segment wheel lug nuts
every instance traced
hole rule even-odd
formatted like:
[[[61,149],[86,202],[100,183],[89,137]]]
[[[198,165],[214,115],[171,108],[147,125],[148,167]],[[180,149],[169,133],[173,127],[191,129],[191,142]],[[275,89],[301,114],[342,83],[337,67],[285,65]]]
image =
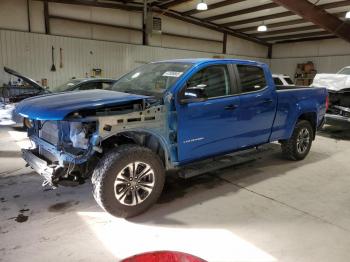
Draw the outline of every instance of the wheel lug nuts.
[[[130,186],[132,184],[129,183],[126,185]]]
[[[131,176],[129,180],[132,181],[133,179]]]

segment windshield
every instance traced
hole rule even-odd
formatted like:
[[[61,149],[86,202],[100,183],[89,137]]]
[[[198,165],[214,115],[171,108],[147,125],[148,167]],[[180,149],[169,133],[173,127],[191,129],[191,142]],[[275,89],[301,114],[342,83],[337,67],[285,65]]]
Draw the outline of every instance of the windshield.
[[[343,68],[340,72],[339,70],[338,74],[350,75],[350,68],[348,67],[349,68]]]
[[[120,78],[111,88],[111,90],[136,94],[143,95],[153,96],[160,99],[163,95],[164,91],[176,83],[180,76],[193,65],[189,63],[163,62],[158,63],[153,63],[142,66]]]
[[[51,88],[49,88],[49,91],[54,92],[63,92],[68,90],[69,89],[70,89],[76,85],[83,81],[84,80],[75,79],[73,79],[59,86]]]

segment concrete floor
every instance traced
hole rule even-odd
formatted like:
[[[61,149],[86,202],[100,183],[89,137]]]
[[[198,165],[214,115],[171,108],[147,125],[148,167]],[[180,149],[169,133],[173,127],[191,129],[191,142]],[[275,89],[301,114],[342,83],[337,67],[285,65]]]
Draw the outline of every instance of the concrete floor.
[[[135,254],[153,250],[174,250],[187,252],[210,261],[350,261],[350,160],[350,130],[343,131],[329,127],[318,136],[309,156],[303,162],[291,162],[281,158],[278,148],[265,154],[261,160],[209,174],[186,181],[170,178],[159,203],[145,214],[129,220],[116,219],[103,212],[96,204],[90,192],[90,183],[76,188],[59,188],[55,190],[41,188],[42,179],[28,168],[24,168],[24,163],[20,158],[19,147],[28,144],[23,133],[18,130],[7,127],[0,127],[0,261],[116,261]]]

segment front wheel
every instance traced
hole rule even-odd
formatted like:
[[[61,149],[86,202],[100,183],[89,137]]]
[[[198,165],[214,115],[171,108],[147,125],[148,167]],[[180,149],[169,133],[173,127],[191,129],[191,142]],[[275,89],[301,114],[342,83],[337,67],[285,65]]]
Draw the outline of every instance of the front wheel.
[[[135,216],[144,212],[156,202],[160,195],[163,189],[165,178],[165,173],[163,164],[158,156],[153,152],[150,149],[134,145],[122,145],[107,153],[100,161],[94,171],[92,176],[93,194],[96,201],[104,210],[115,216],[127,218]]]
[[[310,122],[305,120],[300,120],[296,125],[291,138],[288,140],[282,142],[281,145],[283,154],[288,158],[294,160],[301,160],[305,158],[308,154],[311,148],[313,137],[314,132]]]

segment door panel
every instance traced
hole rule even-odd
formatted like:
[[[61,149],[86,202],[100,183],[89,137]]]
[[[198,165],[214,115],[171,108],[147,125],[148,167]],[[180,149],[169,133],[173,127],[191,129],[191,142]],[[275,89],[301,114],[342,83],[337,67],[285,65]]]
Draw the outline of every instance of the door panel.
[[[180,163],[184,163],[199,159],[208,157],[227,152],[232,151],[237,147],[235,137],[238,129],[235,125],[238,118],[237,109],[239,106],[240,100],[238,96],[233,96],[232,76],[229,72],[229,68],[225,65],[217,65],[215,66],[210,66],[200,70],[191,77],[188,81],[184,91],[179,93],[186,99],[197,99],[197,102],[188,103],[182,104],[177,107],[178,116],[178,155]],[[198,103],[198,99],[205,100]]]
[[[180,162],[203,158],[222,153],[234,150],[237,146],[236,135],[235,126],[238,120],[237,108],[239,105],[239,97],[237,96],[215,99],[202,102],[188,104],[180,106],[178,112],[180,116],[178,124],[178,153]]]
[[[242,148],[267,143],[269,139],[275,115],[277,99],[275,91],[271,88],[267,87],[267,83],[265,79],[265,73],[263,68],[255,66],[237,65],[237,69],[241,92],[240,98],[239,117],[239,124],[241,133],[237,142],[239,147]]]

